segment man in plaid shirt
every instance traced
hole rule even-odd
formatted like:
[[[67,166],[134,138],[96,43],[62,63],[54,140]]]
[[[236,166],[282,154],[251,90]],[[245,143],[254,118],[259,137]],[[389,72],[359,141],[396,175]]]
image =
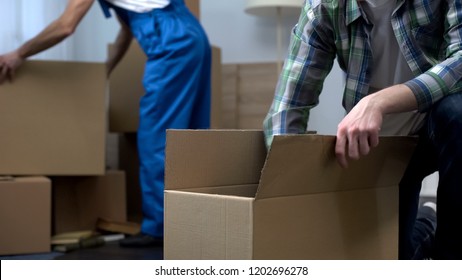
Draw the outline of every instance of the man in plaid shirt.
[[[317,105],[325,78],[332,68],[334,58],[345,73],[346,80],[343,98],[343,105],[347,114],[338,126],[335,151],[340,166],[347,168],[349,160],[357,160],[379,144],[379,135],[419,135],[419,142],[400,185],[400,231],[399,258],[404,259],[436,258],[441,259],[462,259],[462,232],[460,224],[462,216],[462,102],[462,1],[420,0],[306,0],[298,23],[294,28],[289,52],[280,76],[272,105],[264,122],[267,147],[270,147],[274,135],[304,133],[307,129],[310,109]],[[439,170],[437,225],[435,219],[427,209],[418,213],[419,195],[423,178]]]

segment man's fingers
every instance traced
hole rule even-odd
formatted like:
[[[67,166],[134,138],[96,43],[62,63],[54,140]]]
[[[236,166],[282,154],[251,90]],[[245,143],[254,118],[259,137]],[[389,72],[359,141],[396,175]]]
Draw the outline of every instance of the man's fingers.
[[[359,151],[360,155],[364,156],[368,154],[369,154],[370,150],[371,146],[370,148],[369,138],[367,134],[365,133],[363,133],[359,138]]]
[[[2,83],[6,80],[7,74],[7,70],[8,70],[6,66],[4,65],[0,65],[0,84],[4,84]]]
[[[348,164],[346,156],[347,146],[347,142],[348,142],[345,134],[340,132],[338,132],[336,140],[335,152],[337,160],[341,167],[346,168],[348,167]]]
[[[9,70],[7,76],[8,76],[8,80],[11,82],[13,82],[13,81],[15,77],[15,71],[13,70]]]
[[[360,133],[360,135],[353,133],[348,134],[339,132],[337,136],[335,150],[337,160],[340,165],[344,168],[348,167],[348,159],[358,160],[361,156],[365,156],[369,154],[372,148],[376,147],[378,145],[379,141],[378,133]]]
[[[357,160],[358,158],[359,160],[359,140],[357,135],[355,134],[349,134],[348,139],[348,154],[349,158]]]
[[[378,146],[379,142],[379,135],[378,131],[374,133],[371,133],[369,136],[369,142],[371,147],[374,148]]]

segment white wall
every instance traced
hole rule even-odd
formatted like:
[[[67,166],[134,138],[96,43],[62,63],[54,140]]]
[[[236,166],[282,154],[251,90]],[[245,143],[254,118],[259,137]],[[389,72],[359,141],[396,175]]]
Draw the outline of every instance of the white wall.
[[[0,19],[0,53],[4,53],[12,50],[31,38],[41,31],[64,11],[67,1],[45,0],[1,0]],[[74,35],[52,48],[32,57],[31,59],[66,60],[89,61],[93,61],[104,62],[106,55],[106,47],[107,43],[113,41],[118,28],[117,22],[110,20],[105,20],[97,4],[96,3],[85,17]]]
[[[74,35],[75,45],[73,56],[74,59],[80,61],[92,61],[103,62],[106,60],[107,48],[108,44],[113,42],[117,35],[119,28],[119,24],[115,17],[105,18],[98,3],[95,3],[90,10],[79,26]]]
[[[211,43],[222,48],[223,56],[223,63],[241,63],[264,62],[274,62],[277,58],[277,47],[276,18],[266,17],[260,17],[245,13],[245,8],[247,0],[201,0],[201,21],[209,36]],[[290,17],[285,17],[283,21],[282,35],[283,37],[283,47],[284,51],[287,49],[291,30],[297,21],[298,16],[298,12],[294,12]]]
[[[20,39],[18,35],[17,29],[21,24],[18,17],[19,11],[16,7],[17,3],[11,0],[6,1],[1,3],[0,16],[0,53],[6,52],[12,49],[17,46],[21,38]]]

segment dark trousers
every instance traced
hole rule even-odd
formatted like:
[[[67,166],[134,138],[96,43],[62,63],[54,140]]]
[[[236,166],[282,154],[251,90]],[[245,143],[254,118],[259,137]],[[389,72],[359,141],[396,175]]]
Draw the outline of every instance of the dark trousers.
[[[399,209],[400,214],[399,259],[421,259],[425,258],[442,259],[462,259],[462,94],[453,94],[444,98],[434,105],[428,113],[426,122],[420,133],[418,144],[400,184],[400,194]],[[422,181],[425,177],[435,171],[439,171],[439,182],[437,192],[437,211],[436,220],[428,212],[418,212],[419,198]]]

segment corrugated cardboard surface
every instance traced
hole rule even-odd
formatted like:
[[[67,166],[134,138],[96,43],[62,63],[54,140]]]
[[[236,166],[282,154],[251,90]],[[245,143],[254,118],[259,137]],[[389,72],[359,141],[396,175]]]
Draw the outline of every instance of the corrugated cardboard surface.
[[[175,211],[165,211],[165,221],[171,221],[165,229],[164,242],[165,246],[164,257],[168,259],[250,259],[252,255],[252,216],[253,198],[233,196],[214,194],[212,199],[202,193],[174,191],[166,192],[165,209],[175,208]],[[187,211],[188,215],[182,215]]]
[[[109,81],[110,94],[109,115],[109,128],[110,132],[129,133],[136,132],[138,128],[139,118],[139,102],[144,93],[142,82],[146,57],[137,42],[133,41],[130,47],[124,57],[111,74]],[[221,80],[222,76],[221,67],[221,49],[217,47],[212,46],[212,84],[211,127],[216,128],[220,128],[221,118]]]
[[[321,260],[336,259],[344,260],[355,259],[397,259],[398,249],[398,187],[393,187],[373,189],[362,189],[351,191],[328,192],[309,195],[301,195],[259,200],[255,200],[254,225],[254,259],[317,259]]]
[[[393,137],[381,138],[380,145],[362,160],[352,162],[347,170],[341,169],[335,161],[334,150],[335,136],[307,135],[276,136],[268,156],[265,152],[262,131],[211,131],[168,131],[166,158],[165,227],[165,241],[164,256],[168,259],[337,259],[397,259],[398,239],[398,184],[415,145],[415,138]],[[258,184],[258,188],[251,197],[238,190],[238,184]],[[241,221],[236,230],[228,230],[228,219],[234,215]],[[194,239],[195,246],[180,247],[176,243]],[[236,201],[245,202],[246,206],[240,205],[238,210],[232,206]],[[240,245],[251,243],[251,253]],[[217,218],[210,218],[216,213],[226,213]],[[216,205],[207,210],[200,205]],[[181,199],[181,208],[177,205]],[[253,187],[247,186],[249,192]]]
[[[9,181],[0,181],[0,255],[42,253],[50,251],[51,229],[51,182],[48,178],[42,177],[25,177],[23,178],[15,178]]]
[[[257,195],[261,199],[274,197],[302,195],[328,192],[347,191],[358,189],[396,186],[400,180],[409,159],[409,152],[413,152],[414,144],[414,139],[405,137],[381,137],[380,146],[372,150],[370,154],[358,161],[351,161],[348,169],[342,169],[336,161],[334,152],[335,146],[335,136],[311,135],[276,136],[267,159]],[[287,162],[287,166],[281,171],[281,165]],[[291,186],[283,189],[283,185]]]
[[[52,177],[53,187],[53,234],[56,234],[73,231],[88,230],[95,230],[97,218],[103,218],[115,221],[123,222],[127,221],[126,208],[125,179],[125,174],[123,171],[109,170],[104,176],[76,177]]]
[[[105,163],[106,110],[105,105],[105,64],[94,63],[38,61],[27,61],[17,74],[14,84],[7,83],[0,87],[0,174],[9,175],[95,175],[104,173]]]
[[[193,188],[223,186],[254,184],[258,184],[260,177],[260,172],[264,164],[266,153],[266,149],[263,144],[263,134],[260,130],[248,131],[220,130],[168,130],[167,136],[166,153],[166,165],[165,180],[166,188],[170,190],[182,190],[188,188]]]

